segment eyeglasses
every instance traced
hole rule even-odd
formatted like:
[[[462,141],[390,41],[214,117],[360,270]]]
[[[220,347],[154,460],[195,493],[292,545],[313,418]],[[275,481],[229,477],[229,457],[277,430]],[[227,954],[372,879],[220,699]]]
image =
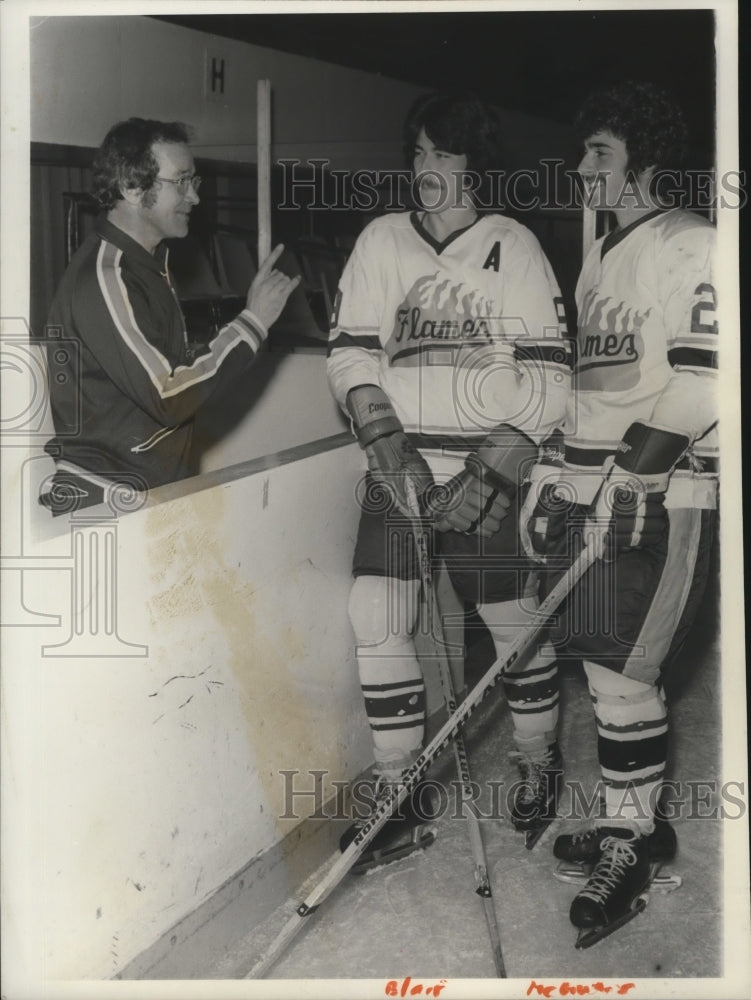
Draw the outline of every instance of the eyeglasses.
[[[176,187],[179,194],[183,196],[187,194],[189,187],[192,187],[193,191],[197,193],[200,187],[202,179],[199,175],[195,174],[190,176],[183,176],[177,179],[173,179],[157,176],[157,180],[172,184]]]

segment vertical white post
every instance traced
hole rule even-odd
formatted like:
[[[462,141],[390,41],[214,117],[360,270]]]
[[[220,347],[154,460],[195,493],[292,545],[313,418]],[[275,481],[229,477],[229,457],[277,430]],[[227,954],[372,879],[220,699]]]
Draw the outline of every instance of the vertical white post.
[[[259,266],[268,256],[271,250],[271,194],[270,190],[271,174],[271,84],[269,79],[262,79],[257,82],[257,193],[258,217],[258,260]]]

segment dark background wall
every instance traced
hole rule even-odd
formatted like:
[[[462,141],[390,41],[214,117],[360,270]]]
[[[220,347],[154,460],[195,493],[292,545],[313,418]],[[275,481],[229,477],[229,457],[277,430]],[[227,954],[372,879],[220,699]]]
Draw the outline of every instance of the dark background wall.
[[[686,112],[695,153],[710,160],[714,145],[715,27],[712,9],[601,11],[441,11],[438,6],[435,12],[409,13],[228,15],[168,17],[164,20],[273,48],[368,71],[430,88],[467,87],[498,106],[569,125],[579,104],[593,88],[627,78],[648,79],[671,90]]]

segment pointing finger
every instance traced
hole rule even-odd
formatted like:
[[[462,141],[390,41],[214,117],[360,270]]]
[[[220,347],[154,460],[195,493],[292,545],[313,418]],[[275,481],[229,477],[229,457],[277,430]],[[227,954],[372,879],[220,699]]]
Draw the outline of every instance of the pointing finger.
[[[284,249],[284,244],[280,243],[273,250],[260,266],[258,273],[261,274],[261,273],[265,274],[269,272],[280,256]]]

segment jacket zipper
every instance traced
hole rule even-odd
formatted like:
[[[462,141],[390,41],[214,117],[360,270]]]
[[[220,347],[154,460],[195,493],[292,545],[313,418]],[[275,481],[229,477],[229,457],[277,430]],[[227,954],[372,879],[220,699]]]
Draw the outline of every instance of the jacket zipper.
[[[179,310],[182,321],[182,329],[185,353],[189,365],[195,358],[195,353],[189,344],[185,319],[178,296],[170,278],[168,263],[168,257],[169,251],[165,249],[164,271],[159,272],[166,282],[174,298]]]

